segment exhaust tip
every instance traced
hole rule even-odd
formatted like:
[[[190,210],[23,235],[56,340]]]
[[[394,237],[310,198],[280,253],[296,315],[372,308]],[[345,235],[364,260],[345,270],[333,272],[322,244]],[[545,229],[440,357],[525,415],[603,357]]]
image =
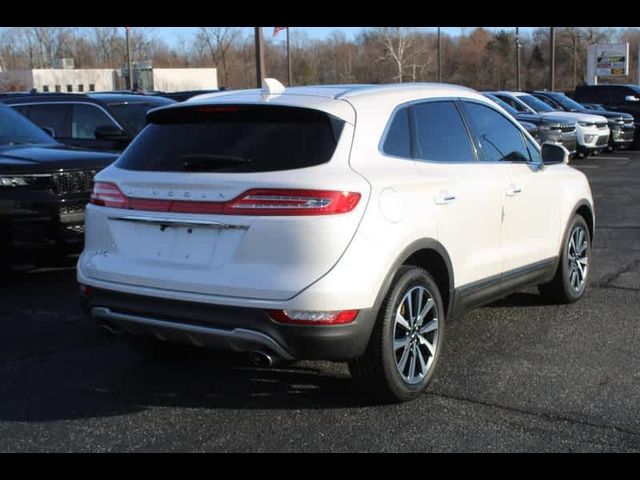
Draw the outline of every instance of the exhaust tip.
[[[272,367],[274,364],[274,358],[270,355],[264,352],[258,351],[252,351],[249,355],[250,360],[253,365],[257,367],[268,368]]]

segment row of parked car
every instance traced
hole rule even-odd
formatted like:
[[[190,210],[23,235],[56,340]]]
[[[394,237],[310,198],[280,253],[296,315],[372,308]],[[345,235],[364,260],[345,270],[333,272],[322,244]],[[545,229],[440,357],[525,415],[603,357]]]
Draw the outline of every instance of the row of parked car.
[[[549,107],[554,95],[543,92],[479,92],[463,87],[436,84],[342,85],[286,88],[275,79],[266,79],[262,89],[205,95],[179,103],[156,96],[113,94],[5,96],[0,111],[0,216],[4,262],[14,259],[15,250],[37,247],[76,249],[82,244],[83,220],[87,226],[84,248],[76,269],[87,313],[108,331],[124,335],[135,349],[150,356],[174,354],[174,343],[250,352],[257,365],[300,359],[348,361],[352,376],[365,392],[392,402],[413,399],[428,385],[440,357],[447,322],[469,309],[534,285],[548,301],[572,303],[584,295],[591,264],[591,243],[595,222],[593,200],[585,174],[569,167],[569,149],[581,155],[629,143],[610,133],[620,117],[624,134],[626,115],[601,116]],[[534,124],[538,143],[517,121]],[[92,145],[90,140],[120,142]],[[121,155],[117,152],[136,136]]]
[[[560,144],[567,148],[574,157],[580,158],[596,153],[631,147],[636,139],[638,122],[634,118],[632,114],[620,111],[609,111],[605,106],[598,104],[582,104],[559,92],[538,91],[520,92],[497,91],[482,93],[487,97],[499,104],[523,125],[540,143],[549,142]]]

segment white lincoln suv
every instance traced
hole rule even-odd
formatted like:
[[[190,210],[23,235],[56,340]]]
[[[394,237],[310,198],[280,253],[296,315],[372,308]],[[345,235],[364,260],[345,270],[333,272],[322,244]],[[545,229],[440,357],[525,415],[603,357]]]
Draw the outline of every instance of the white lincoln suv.
[[[86,211],[86,244],[76,269],[84,301],[93,319],[113,332],[125,334],[133,346],[148,354],[165,355],[181,343],[248,352],[264,366],[278,360],[317,359],[348,361],[353,379],[370,394],[394,402],[416,397],[430,381],[442,350],[446,324],[467,310],[534,284],[552,302],[572,302],[583,296],[589,273],[594,225],[593,201],[586,177],[568,165],[566,148],[545,143],[541,150],[524,129],[500,107],[472,89],[442,84],[350,85],[286,88],[269,78],[261,89],[211,94],[149,112],[146,127],[115,163],[96,175],[93,195]]]

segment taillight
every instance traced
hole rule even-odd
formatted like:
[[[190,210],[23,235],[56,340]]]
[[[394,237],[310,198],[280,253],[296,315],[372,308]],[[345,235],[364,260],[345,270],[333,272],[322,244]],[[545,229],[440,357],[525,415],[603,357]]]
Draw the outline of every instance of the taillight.
[[[90,200],[90,203],[95,205],[116,208],[129,208],[129,200],[120,190],[115,184],[100,182],[95,182],[93,190]]]
[[[280,323],[303,325],[326,325],[345,324],[353,322],[358,314],[358,310],[328,311],[283,310],[269,310],[267,313],[272,319]]]
[[[80,295],[84,297],[88,297],[92,294],[92,290],[93,290],[91,286],[80,284],[79,287],[79,291]]]
[[[338,214],[350,212],[356,207],[361,197],[360,193],[352,192],[325,190],[290,189],[256,189],[250,190],[227,202],[218,202],[131,198],[125,196],[115,184],[100,182],[96,182],[91,198],[91,204],[108,207],[134,210],[202,214],[270,216],[290,216]]]
[[[348,213],[355,208],[361,197],[360,193],[322,190],[274,189],[257,189],[248,191],[236,199],[228,203],[225,208],[225,213],[235,215],[318,215]]]

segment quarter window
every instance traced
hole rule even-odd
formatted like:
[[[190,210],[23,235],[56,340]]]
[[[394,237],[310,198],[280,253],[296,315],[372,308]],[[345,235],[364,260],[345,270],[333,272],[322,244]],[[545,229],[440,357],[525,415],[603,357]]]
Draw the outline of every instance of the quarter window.
[[[528,139],[526,139],[526,145],[532,162],[535,163],[542,163],[542,160],[541,153],[538,147],[537,147]]]
[[[442,102],[428,102],[413,107],[414,127],[414,155],[416,160],[422,160],[438,162],[476,162],[475,157],[467,131],[458,110],[452,101],[444,101]]]
[[[510,121],[501,114],[489,107],[475,103],[463,102],[464,110],[474,134],[474,141],[479,152],[481,161],[489,162],[510,161],[526,162],[532,160],[525,145],[521,131]]]
[[[396,113],[388,130],[383,147],[383,152],[389,155],[406,158],[411,158],[410,139],[408,109],[404,108]]]
[[[102,126],[116,126],[105,113],[95,106],[86,104],[74,104],[73,107],[72,130],[72,138],[77,139],[95,139],[95,132],[97,127]]]

